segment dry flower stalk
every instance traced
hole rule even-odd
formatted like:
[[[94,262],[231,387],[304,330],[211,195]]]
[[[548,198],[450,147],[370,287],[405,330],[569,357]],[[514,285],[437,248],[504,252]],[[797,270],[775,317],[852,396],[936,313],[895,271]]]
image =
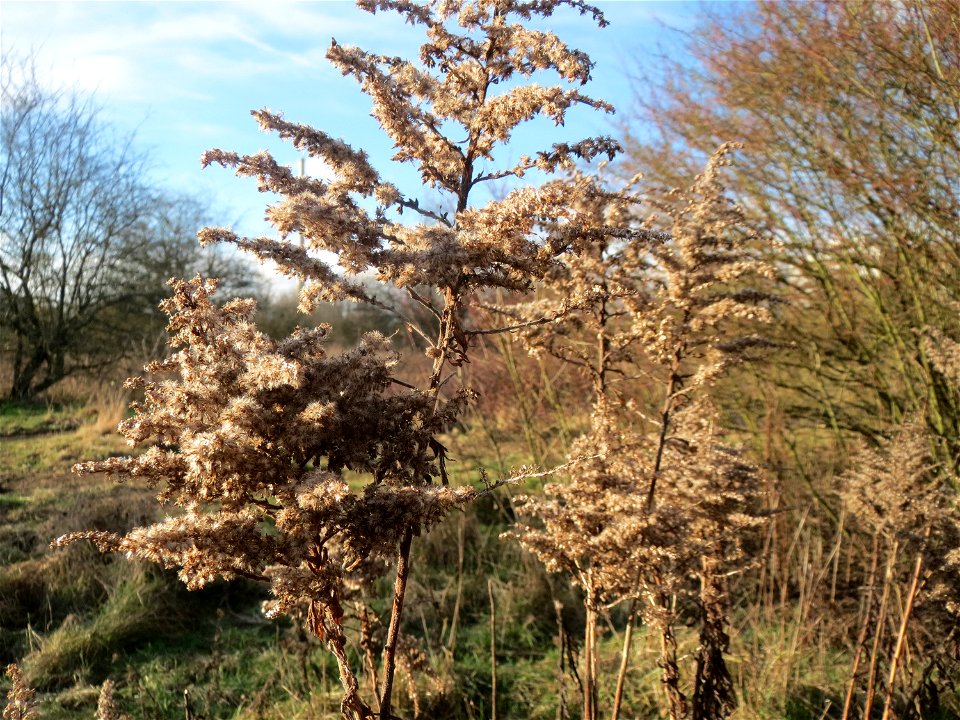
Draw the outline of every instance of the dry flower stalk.
[[[113,681],[108,679],[102,685],[98,699],[96,720],[129,720],[129,716],[124,713],[122,713],[114,696],[115,688]]]
[[[6,701],[2,715],[3,720],[36,720],[39,716],[37,703],[35,699],[35,691],[28,686],[18,665],[11,664],[6,667],[5,674],[11,683],[11,687],[7,694]]]
[[[905,698],[917,697],[934,670],[946,676],[956,670],[960,638],[960,536],[960,512],[958,508],[955,478],[934,460],[937,436],[915,418],[897,429],[893,437],[876,448],[864,448],[856,455],[844,476],[842,496],[856,523],[874,536],[878,552],[881,542],[886,546],[886,567],[881,595],[874,615],[872,598],[873,588],[869,586],[864,619],[849,681],[843,717],[850,717],[859,683],[859,662],[871,624],[873,633],[865,681],[862,715],[867,717],[878,702],[877,695],[883,687],[883,719],[896,716],[898,676],[905,689]],[[901,672],[908,643],[914,660],[925,664],[917,687],[915,672]],[[882,656],[887,615],[898,629],[888,657]],[[951,628],[940,637],[927,637],[921,630],[925,627]],[[949,378],[955,366],[935,356],[940,371]],[[890,604],[890,594],[902,595],[897,587],[903,587],[902,601],[896,605]],[[947,341],[943,353],[956,349]],[[900,607],[899,623],[892,615]],[[882,677],[882,664],[886,664],[886,678]]]
[[[583,718],[597,718],[596,622],[604,608],[629,600],[631,604],[612,717],[619,713],[633,617],[638,610],[662,635],[661,668],[670,717],[723,718],[733,709],[732,683],[722,657],[728,648],[726,597],[723,578],[743,564],[740,534],[759,523],[753,513],[759,485],[757,470],[725,443],[717,412],[709,400],[711,386],[730,364],[746,360],[749,350],[768,344],[751,330],[756,323],[769,321],[771,297],[762,287],[773,271],[753,255],[740,211],[726,199],[718,175],[732,147],[723,146],[691,188],[650,201],[670,219],[670,234],[649,233],[655,221],[645,222],[647,243],[615,242],[569,259],[560,275],[567,283],[563,301],[553,309],[561,332],[530,329],[525,336],[533,351],[544,351],[581,368],[592,379],[596,398],[592,429],[575,446],[571,455],[591,458],[577,463],[568,483],[548,485],[544,498],[522,498],[520,511],[534,523],[520,525],[515,535],[553,571],[566,572],[583,591],[587,618]],[[692,706],[682,694],[673,629],[678,601],[696,607],[701,627]],[[645,385],[659,388],[659,408],[650,413],[635,395],[638,368]],[[600,205],[593,212],[621,214],[622,206]],[[509,310],[519,317],[529,309]],[[544,313],[546,300],[535,311]]]
[[[373,271],[378,280],[403,289],[432,316],[426,328],[407,320],[424,341],[433,366],[425,378],[398,378],[398,358],[385,338],[371,333],[352,351],[330,356],[323,347],[329,328],[300,329],[278,342],[256,330],[252,301],[212,302],[213,281],[172,281],[174,296],[165,303],[175,354],[146,368],[151,378],[130,381],[145,397],[120,429],[132,444],[150,444],[144,455],[77,465],[78,473],[98,472],[145,479],[179,510],[160,523],[121,535],[87,532],[61,537],[58,546],[88,538],[103,550],[124,552],[175,568],[190,588],[200,587],[216,578],[248,577],[271,584],[268,614],[291,613],[306,602],[308,625],[337,657],[344,693],[341,708],[344,717],[393,719],[392,691],[401,643],[400,626],[413,539],[480,491],[447,486],[445,449],[438,438],[463,411],[471,391],[455,387],[455,368],[467,361],[472,337],[503,329],[476,325],[467,312],[473,293],[494,288],[525,291],[557,265],[556,255],[606,236],[629,237],[632,232],[608,227],[573,201],[579,197],[603,197],[609,194],[589,177],[548,180],[539,186],[519,185],[502,199],[475,206],[475,190],[490,181],[556,171],[619,150],[613,139],[601,137],[543,147],[511,164],[499,163],[495,151],[519,124],[542,115],[560,126],[572,106],[612,109],[576,89],[525,83],[525,78],[550,69],[575,87],[589,80],[592,62],[551,33],[525,28],[525,22],[567,6],[603,25],[602,12],[578,0],[504,0],[409,2],[402,0],[361,0],[360,7],[371,12],[391,10],[427,34],[418,60],[387,57],[332,42],[327,57],[373,99],[373,114],[396,145],[395,161],[414,164],[423,182],[451,201],[434,206],[384,180],[361,149],[265,109],[253,112],[258,123],[333,168],[332,181],[296,177],[266,153],[245,156],[221,150],[205,152],[202,163],[231,167],[282,198],[266,210],[279,238],[244,238],[223,227],[201,230],[201,242],[226,242],[276,263],[282,273],[303,280],[300,308],[343,299],[381,305],[355,276]],[[386,567],[396,559],[395,591],[382,652],[380,688],[376,713],[364,698],[348,655],[344,619],[354,571]],[[347,472],[367,480],[360,490],[346,483]],[[335,254],[333,265],[318,259],[318,250]],[[416,223],[400,221],[409,211]]]
[[[153,526],[135,529],[124,536],[90,531],[61,537],[58,546],[83,538],[93,540],[101,550],[124,552],[175,568],[189,588],[198,588],[215,579],[241,576],[269,582],[274,596],[265,609],[271,615],[294,611],[302,602],[310,602],[309,623],[316,634],[327,642],[343,666],[346,707],[360,708],[356,680],[348,665],[342,628],[345,572],[371,560],[389,558],[406,536],[429,529],[450,510],[477,495],[471,487],[454,488],[431,482],[442,473],[434,438],[460,410],[463,394],[441,402],[424,391],[388,392],[396,356],[382,336],[368,334],[355,350],[329,357],[323,346],[329,328],[322,326],[274,342],[252,326],[253,302],[235,300],[219,308],[210,298],[216,283],[198,279],[174,282],[174,297],[163,304],[171,316],[170,328],[177,353],[148,367],[151,374],[173,373],[175,378],[152,381],[134,378],[127,384],[141,389],[145,398],[119,429],[131,443],[154,443],[143,455],[77,465],[77,473],[101,472],[141,479],[161,489],[160,498],[182,510]],[[343,474],[347,471],[364,473],[372,480],[359,492],[351,490]]]

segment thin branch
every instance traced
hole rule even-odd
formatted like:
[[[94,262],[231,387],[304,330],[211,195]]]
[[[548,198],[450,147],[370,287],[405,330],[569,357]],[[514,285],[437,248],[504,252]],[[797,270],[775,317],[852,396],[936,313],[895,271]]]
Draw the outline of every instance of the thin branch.
[[[418,293],[411,287],[407,286],[406,289],[409,296],[429,310],[431,314],[439,320],[441,320],[441,316],[440,313],[429,299],[425,298]]]
[[[412,390],[420,390],[417,386],[411,384],[393,377],[390,377],[389,380],[393,383]]]
[[[466,331],[465,334],[469,336],[478,336],[499,334],[503,333],[554,322],[559,316],[553,317],[544,317],[529,321],[507,326],[503,326],[496,328]]]
[[[398,206],[412,210],[425,217],[433,219],[443,224],[448,228],[452,228],[453,224],[449,219],[448,213],[441,213],[433,211],[420,207],[418,199],[410,200],[401,197],[397,204]]]

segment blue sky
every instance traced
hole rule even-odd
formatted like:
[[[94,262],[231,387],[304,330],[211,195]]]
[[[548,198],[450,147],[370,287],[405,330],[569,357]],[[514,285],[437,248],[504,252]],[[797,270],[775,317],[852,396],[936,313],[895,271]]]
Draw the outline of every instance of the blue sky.
[[[195,195],[210,205],[212,221],[252,235],[266,231],[261,219],[268,198],[256,192],[255,183],[217,167],[200,169],[200,152],[215,147],[247,154],[268,148],[280,162],[295,164],[299,156],[293,148],[259,131],[248,111],[263,107],[282,112],[288,119],[311,124],[367,150],[381,171],[395,181],[406,182],[413,177],[410,171],[389,170],[390,145],[369,116],[370,105],[353,80],[341,76],[323,57],[331,39],[389,54],[410,55],[419,46],[420,34],[391,13],[367,14],[348,2],[24,2],[4,0],[0,9],[0,44],[4,53],[35,54],[40,77],[54,86],[72,86],[94,94],[105,119],[124,133],[136,132],[136,145],[151,157],[153,179],[161,186]],[[683,29],[694,23],[700,5],[684,2],[632,2],[599,2],[611,25],[603,31],[568,9],[557,13],[547,25],[571,45],[587,51],[597,64],[587,91],[626,109],[633,93],[627,74],[637,53],[652,49],[665,35],[664,26]],[[611,117],[582,109],[570,115],[567,127],[555,133],[550,125],[538,130],[538,143],[612,132]],[[308,172],[321,170],[308,163]]]

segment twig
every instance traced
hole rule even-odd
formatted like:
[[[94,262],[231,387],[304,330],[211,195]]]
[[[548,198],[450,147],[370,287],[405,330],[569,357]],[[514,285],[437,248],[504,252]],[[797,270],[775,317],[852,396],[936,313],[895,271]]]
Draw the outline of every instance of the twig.
[[[397,204],[399,207],[411,209],[421,215],[436,220],[448,227],[453,226],[449,219],[448,213],[441,213],[433,211],[420,207],[418,199],[410,200],[401,197]]]
[[[419,294],[413,288],[408,286],[406,289],[411,298],[412,298],[430,311],[438,320],[441,319],[441,315],[430,301]]]
[[[414,385],[390,376],[389,380],[393,383],[412,390],[418,390],[418,388]]]

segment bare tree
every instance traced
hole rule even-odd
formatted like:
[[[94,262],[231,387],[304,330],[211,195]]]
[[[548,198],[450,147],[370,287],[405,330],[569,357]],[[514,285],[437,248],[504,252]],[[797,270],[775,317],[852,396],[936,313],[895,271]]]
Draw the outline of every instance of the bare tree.
[[[731,192],[743,206],[752,225],[783,244],[779,259],[784,277],[783,338],[797,349],[779,361],[790,369],[776,377],[788,415],[807,425],[827,422],[841,440],[852,432],[878,443],[890,425],[921,411],[940,446],[939,460],[954,462],[960,455],[960,396],[936,369],[918,331],[932,327],[950,337],[958,337],[960,202],[960,1],[911,0],[907,2],[744,3],[733,12],[707,16],[688,36],[693,61],[666,57],[657,65],[665,81],[644,84],[639,106],[649,132],[630,141],[631,173],[641,170],[651,179],[678,186],[699,169],[700,157],[724,141],[745,141],[747,150],[731,181]]]
[[[198,202],[164,195],[151,188],[144,175],[145,157],[133,150],[129,140],[118,140],[90,100],[72,91],[47,91],[38,80],[30,62],[4,58],[2,72],[2,119],[0,167],[0,354],[12,364],[10,398],[26,400],[77,371],[103,368],[112,362],[146,332],[157,332],[162,326],[156,304],[165,293],[164,282],[169,276],[197,270],[198,253],[192,235],[205,218]]]

